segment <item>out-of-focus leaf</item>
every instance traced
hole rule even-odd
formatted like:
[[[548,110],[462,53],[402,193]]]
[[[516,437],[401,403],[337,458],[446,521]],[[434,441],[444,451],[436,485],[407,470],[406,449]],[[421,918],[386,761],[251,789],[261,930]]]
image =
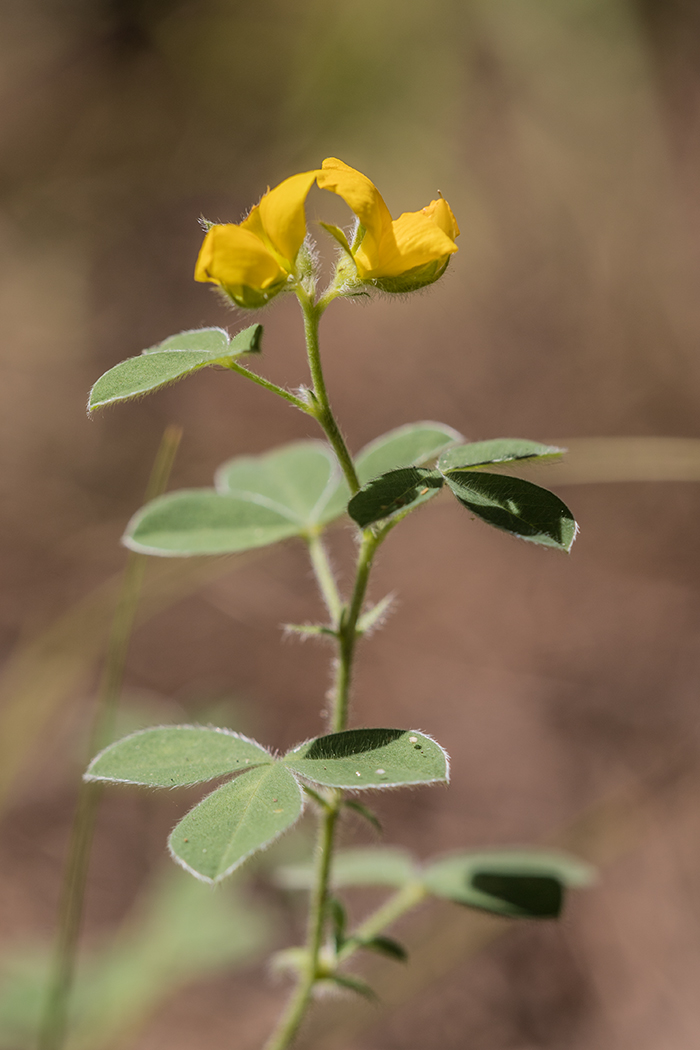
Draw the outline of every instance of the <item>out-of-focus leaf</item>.
[[[174,829],[169,838],[169,847],[175,860],[197,877],[210,882],[217,882],[232,872],[253,853],[266,847],[295,822],[302,813],[303,798],[300,786],[290,771],[280,764],[262,766],[245,773],[217,789],[187,814]]]
[[[381,823],[374,812],[367,807],[353,799],[348,799],[343,802],[345,808],[350,810],[356,813],[369,823],[380,835],[384,832]]]
[[[472,907],[511,917],[554,918],[561,913],[565,887],[587,885],[593,880],[594,873],[590,866],[572,857],[547,851],[502,850],[479,853],[465,853],[445,858],[427,866],[423,872],[423,882],[427,889],[434,894]]]
[[[211,489],[194,489],[176,492],[158,498],[147,504],[133,516],[127,527],[123,540],[126,546],[136,552],[167,557],[185,557],[239,552],[269,545],[297,534],[299,530],[298,523],[276,510],[236,496],[220,494]]]
[[[300,532],[326,521],[327,503],[337,489],[341,474],[333,450],[325,442],[308,440],[288,444],[259,456],[240,456],[226,462],[217,471],[215,483],[218,492],[232,495],[273,510],[297,523]]]
[[[347,920],[347,914],[344,906],[338,898],[331,897],[328,902],[329,911],[333,932],[333,937],[336,953],[340,952],[346,940]]]
[[[356,630],[358,634],[370,634],[376,629],[382,626],[395,600],[395,594],[388,594],[376,604],[370,608],[359,617]]]
[[[360,527],[364,528],[376,522],[398,514],[402,516],[436,495],[445,482],[439,471],[426,468],[408,468],[397,469],[381,475],[367,483],[353,496],[348,505],[348,513]]]
[[[500,438],[492,440],[471,443],[453,447],[442,453],[438,462],[439,469],[444,472],[459,468],[476,468],[493,464],[519,461],[559,459],[567,449],[521,439]]]
[[[357,977],[345,974],[336,973],[322,981],[321,985],[326,982],[333,984],[343,989],[351,991],[374,1003],[378,1002],[378,997],[372,988],[364,981]]]
[[[324,785],[354,789],[382,788],[449,780],[449,762],[446,752],[431,738],[417,731],[379,728],[369,728],[343,731],[308,741],[287,753],[282,760],[284,764],[305,778]]]
[[[421,877],[410,854],[398,848],[390,847],[364,847],[354,849],[340,850],[334,855],[331,873],[331,885],[335,888],[366,885],[382,885],[400,887]],[[284,888],[298,890],[310,889],[313,885],[314,872],[312,863],[284,865],[275,874],[276,882]]]
[[[463,439],[461,434],[447,425],[430,422],[418,422],[399,427],[385,434],[371,442],[361,450],[357,457],[357,469],[360,480],[363,484],[374,477],[400,467],[421,466],[433,460],[447,447]]]
[[[545,489],[519,478],[470,470],[453,470],[444,474],[447,484],[463,506],[490,525],[534,543],[569,552],[577,534],[577,525],[571,512],[557,496]]]
[[[90,411],[147,394],[207,366],[222,365],[246,353],[259,353],[262,325],[253,325],[239,333],[231,340],[222,328],[206,328],[182,332],[145,351],[139,356],[122,361],[99,378],[89,394],[88,407]]]
[[[272,756],[261,745],[228,729],[200,726],[177,725],[140,730],[108,746],[91,761],[84,779],[169,787],[190,785],[273,762]]]
[[[379,935],[371,939],[360,942],[363,949],[374,951],[400,962],[408,962],[408,952],[399,942],[392,938],[383,935]]]

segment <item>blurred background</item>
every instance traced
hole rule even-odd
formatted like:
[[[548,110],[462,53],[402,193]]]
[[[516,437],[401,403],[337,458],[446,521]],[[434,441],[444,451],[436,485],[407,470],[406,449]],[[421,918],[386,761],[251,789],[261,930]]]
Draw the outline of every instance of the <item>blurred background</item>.
[[[171,486],[207,485],[220,461],[314,433],[308,420],[237,377],[207,371],[138,403],[85,418],[86,392],[102,371],[181,329],[210,324],[242,328],[252,317],[228,311],[191,273],[201,239],[198,217],[237,222],[268,186],[335,155],[370,175],[394,214],[419,209],[442,190],[461,223],[460,250],[440,284],[409,299],[336,304],[323,322],[330,395],[353,450],[400,423],[434,418],[476,440],[505,435],[572,444],[580,474],[552,466],[539,478],[567,500],[582,527],[570,558],[511,540],[441,499],[397,529],[380,560],[371,596],[397,591],[399,603],[383,634],[360,651],[354,723],[415,726],[434,735],[453,755],[452,786],[391,794],[376,801],[388,838],[424,856],[460,847],[556,842],[601,865],[600,884],[573,897],[562,922],[508,926],[449,907],[428,909],[400,930],[414,957],[408,972],[387,961],[371,971],[387,1011],[352,1003],[334,1014],[321,1007],[303,1045],[350,1050],[695,1047],[700,1027],[699,652],[698,445],[653,442],[655,437],[700,439],[700,189],[700,8],[689,0],[303,0],[252,5],[229,0],[4,0],[0,14],[0,237],[2,533],[0,776],[3,803],[0,866],[0,1047],[28,1047],[37,977],[54,927],[62,866],[115,586],[125,555],[118,538],[141,498],[163,429],[172,422],[185,428]],[[274,866],[309,849],[307,825],[213,895],[171,871],[163,848],[167,832],[196,796],[125,791],[108,791],[100,820],[87,904],[82,1020],[72,1046],[157,1050],[226,1045],[255,1050],[287,993],[262,960],[301,936],[303,901],[283,895],[269,879]],[[280,749],[316,733],[328,678],[326,650],[281,640],[280,623],[315,619],[320,608],[299,542],[244,557],[152,567],[128,666],[121,727],[196,720],[232,726]],[[297,306],[279,299],[258,318],[266,325],[262,371],[277,382],[297,385],[306,378]],[[346,224],[343,202],[313,190],[307,214]],[[588,437],[648,439],[627,448],[633,468],[605,469],[623,445],[575,442]],[[353,533],[341,524],[331,536],[336,564],[347,573]],[[372,831],[348,824],[346,844],[370,842]],[[662,465],[644,472],[660,447]]]

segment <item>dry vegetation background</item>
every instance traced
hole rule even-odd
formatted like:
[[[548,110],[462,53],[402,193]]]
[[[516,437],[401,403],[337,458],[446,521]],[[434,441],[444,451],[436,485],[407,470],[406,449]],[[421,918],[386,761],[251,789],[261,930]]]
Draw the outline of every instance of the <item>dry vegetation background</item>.
[[[197,217],[236,221],[267,186],[336,154],[378,183],[394,214],[421,206],[442,189],[461,222],[460,250],[444,282],[407,302],[341,303],[323,321],[329,390],[353,449],[404,421],[440,419],[474,439],[504,435],[556,441],[591,436],[700,437],[700,190],[700,12],[692,0],[306,0],[249,4],[221,0],[5,0],[0,14],[2,382],[0,388],[2,531],[0,774],[5,809],[0,842],[0,920],[6,952],[52,935],[64,851],[111,598],[104,588],[124,563],[118,537],[141,497],[162,429],[171,421],[185,428],[172,486],[207,485],[219,461],[309,435],[311,422],[233,376],[205,373],[139,403],[85,419],[86,390],[107,367],[180,329],[205,324],[244,325],[190,275],[201,238]],[[339,1050],[682,1049],[696,1046],[700,1027],[700,858],[698,488],[695,482],[590,484],[557,488],[554,466],[548,482],[568,501],[583,528],[569,559],[490,531],[442,499],[401,526],[382,554],[372,595],[398,590],[400,603],[383,636],[361,651],[354,715],[356,723],[412,725],[435,735],[452,753],[452,787],[395,793],[377,802],[390,840],[425,855],[458,847],[557,840],[602,864],[600,885],[573,898],[562,923],[505,927],[452,908],[426,913],[404,929],[415,959],[407,974],[382,963],[375,980],[390,1008],[384,1016],[353,1003],[334,1026],[322,1008],[305,1045]],[[130,658],[125,701],[131,724],[216,718],[282,749],[317,731],[327,677],[325,650],[280,641],[279,623],[314,619],[319,608],[301,545],[289,543],[264,554],[153,574]],[[284,994],[258,962],[248,969],[225,968],[180,990],[139,1029],[109,1044],[141,1050],[258,1046]],[[163,860],[165,833],[185,807],[184,797],[114,791],[106,799],[92,872],[85,939],[95,945],[120,923]],[[276,302],[266,313],[265,371],[275,381],[296,384],[304,378],[300,329],[293,302]],[[250,899],[274,908],[274,947],[298,938],[300,917],[257,871]],[[346,221],[340,203],[313,193],[308,213]],[[352,534],[341,526],[332,537],[337,564],[346,564]],[[367,841],[364,829],[350,828],[348,842]]]

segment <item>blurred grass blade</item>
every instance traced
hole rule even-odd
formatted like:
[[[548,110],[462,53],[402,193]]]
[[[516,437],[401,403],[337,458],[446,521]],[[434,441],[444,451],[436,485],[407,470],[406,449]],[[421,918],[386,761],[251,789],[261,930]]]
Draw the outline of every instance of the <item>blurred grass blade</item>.
[[[107,948],[93,952],[79,965],[72,1008],[69,1050],[102,1050],[128,1037],[159,1005],[189,981],[246,960],[262,951],[271,933],[264,912],[239,894],[238,884],[232,884],[214,894],[206,887],[169,865],[139,901]],[[4,1050],[25,1050],[34,1047],[48,963],[48,952],[25,952],[0,958],[3,980],[0,995],[0,1047]]]
[[[81,782],[64,869],[59,908],[58,927],[54,960],[48,983],[38,1045],[40,1050],[58,1050],[64,1045],[68,1018],[68,1010],[76,962],[91,849],[101,793],[98,785]],[[121,690],[127,655],[141,594],[145,564],[142,558],[132,554],[127,559],[120,592],[111,627],[106,657],[90,733],[89,750],[90,756],[111,739]],[[166,487],[182,433],[180,427],[168,426],[165,431],[157,453],[147,489],[147,496],[163,491]]]

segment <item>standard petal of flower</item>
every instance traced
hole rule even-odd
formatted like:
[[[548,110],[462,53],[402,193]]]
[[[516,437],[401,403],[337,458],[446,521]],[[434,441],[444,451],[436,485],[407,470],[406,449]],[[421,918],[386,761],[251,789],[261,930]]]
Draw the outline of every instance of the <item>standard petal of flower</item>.
[[[335,158],[327,158],[323,162],[321,171],[317,175],[317,183],[319,187],[335,193],[342,197],[355,214],[366,231],[364,241],[365,251],[372,255],[378,246],[383,236],[391,226],[391,215],[382,197],[372,182],[363,174]]]
[[[360,270],[368,278],[397,276],[407,271],[445,257],[458,250],[452,239],[430,218],[422,212],[402,213],[392,225],[391,229],[382,240],[376,254],[365,253],[364,242],[356,254],[356,261]]]
[[[202,282],[210,281],[225,287],[245,286],[258,289],[266,289],[276,282],[286,278],[286,273],[259,238],[248,229],[232,224],[213,226],[206,235],[196,263],[195,280]]]
[[[453,241],[461,234],[455,217],[447,201],[443,197],[433,201],[428,205],[421,211],[434,221],[438,227],[450,237]]]
[[[284,261],[288,272],[292,271],[294,262],[306,234],[305,201],[311,187],[319,172],[315,170],[291,176],[263,196],[258,207],[260,220],[265,234]]]

